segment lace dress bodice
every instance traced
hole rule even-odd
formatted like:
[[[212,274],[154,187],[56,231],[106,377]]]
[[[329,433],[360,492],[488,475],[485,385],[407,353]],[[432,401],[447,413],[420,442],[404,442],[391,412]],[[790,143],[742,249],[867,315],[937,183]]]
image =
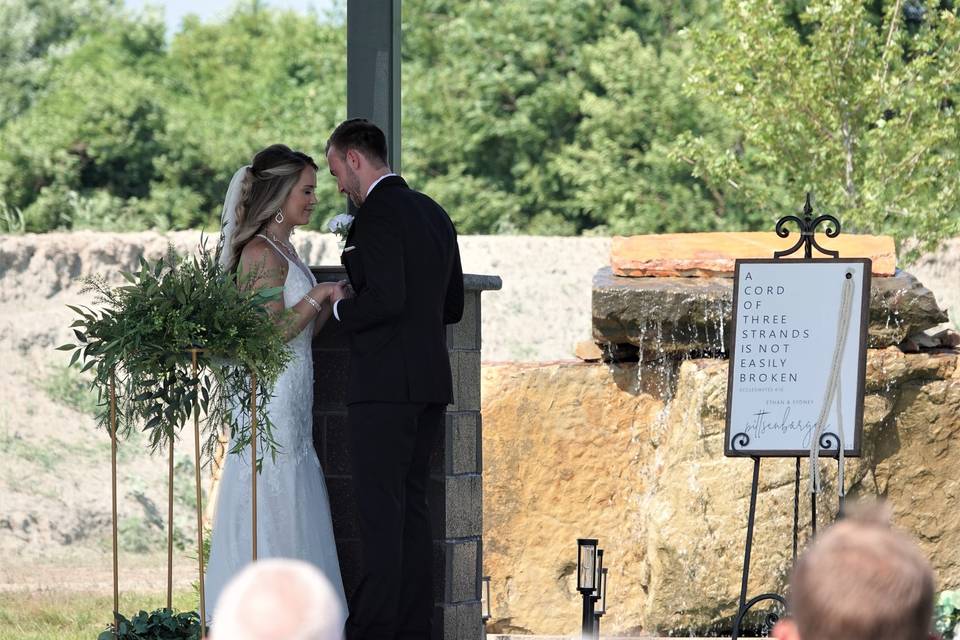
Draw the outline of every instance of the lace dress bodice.
[[[269,410],[274,425],[288,425],[292,428],[275,429],[273,434],[282,455],[293,455],[297,462],[307,459],[319,466],[313,446],[312,423],[312,413],[314,382],[313,374],[312,343],[315,320],[311,320],[288,344],[292,352],[292,360],[277,380]],[[265,236],[259,235],[281,256],[288,261],[288,269],[283,288],[284,307],[289,309],[299,302],[317,283],[311,272],[299,259],[295,260],[286,255],[275,243]]]

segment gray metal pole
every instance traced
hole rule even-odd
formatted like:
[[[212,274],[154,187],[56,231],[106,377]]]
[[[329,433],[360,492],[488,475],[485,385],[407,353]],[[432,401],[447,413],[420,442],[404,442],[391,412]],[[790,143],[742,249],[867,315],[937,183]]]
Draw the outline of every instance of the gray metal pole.
[[[387,138],[389,163],[394,172],[400,173],[401,107],[401,81],[400,58],[401,24],[401,0],[347,0],[347,113],[350,118],[360,117],[369,119],[382,128]]]

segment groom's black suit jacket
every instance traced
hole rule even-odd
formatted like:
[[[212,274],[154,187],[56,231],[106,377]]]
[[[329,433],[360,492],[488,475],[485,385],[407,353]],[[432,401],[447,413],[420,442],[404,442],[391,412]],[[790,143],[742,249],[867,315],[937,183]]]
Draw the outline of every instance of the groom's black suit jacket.
[[[355,292],[355,297],[341,300],[336,308],[340,321],[350,338],[351,360],[346,403],[369,402],[397,402],[452,403],[453,394],[445,325],[459,322],[464,304],[463,277],[455,229],[447,213],[429,197],[411,189],[400,176],[388,176],[377,184],[357,211],[346,240],[342,261]]]

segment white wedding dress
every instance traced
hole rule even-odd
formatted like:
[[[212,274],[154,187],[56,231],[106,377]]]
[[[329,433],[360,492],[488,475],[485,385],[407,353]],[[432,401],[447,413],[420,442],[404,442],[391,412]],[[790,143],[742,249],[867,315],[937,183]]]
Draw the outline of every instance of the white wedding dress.
[[[273,436],[280,448],[275,459],[266,451],[257,485],[257,519],[258,559],[281,557],[299,559],[312,563],[327,577],[340,597],[345,622],[347,611],[324,476],[313,446],[312,425],[313,388],[314,383],[311,347],[314,324],[312,320],[289,344],[294,358],[279,377],[269,404],[269,414],[273,424]],[[205,581],[205,602],[208,621],[216,628],[214,617],[219,596],[230,579],[251,561],[252,546],[250,454],[248,450],[241,454],[228,454],[221,479],[213,526],[210,554]],[[303,262],[291,260],[268,239],[260,235],[289,263],[283,294],[287,309],[302,299],[317,282]]]

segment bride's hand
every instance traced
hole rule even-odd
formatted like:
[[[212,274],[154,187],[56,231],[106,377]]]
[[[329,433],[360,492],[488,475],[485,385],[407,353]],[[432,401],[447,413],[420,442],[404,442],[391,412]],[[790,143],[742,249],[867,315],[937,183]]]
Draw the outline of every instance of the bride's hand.
[[[337,286],[337,283],[325,282],[324,283],[320,283],[314,286],[309,294],[319,302],[325,301],[331,298]]]

